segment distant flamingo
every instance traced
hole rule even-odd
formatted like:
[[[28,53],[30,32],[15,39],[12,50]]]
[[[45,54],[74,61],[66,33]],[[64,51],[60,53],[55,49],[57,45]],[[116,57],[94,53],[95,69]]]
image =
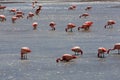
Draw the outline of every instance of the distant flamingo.
[[[97,53],[98,58],[104,58],[104,55],[106,51],[107,53],[107,49],[103,47],[99,47],[98,50],[98,55]]]
[[[9,10],[10,13],[14,13],[15,15],[16,11],[19,11],[15,8]]]
[[[49,26],[53,29],[51,30],[55,30],[55,26],[57,24],[54,22],[50,22]]]
[[[0,5],[0,11],[2,9],[3,10],[7,7],[5,6]]]
[[[35,2],[32,2],[32,8],[35,8]]]
[[[113,28],[113,26],[116,22],[113,20],[108,20],[107,24],[103,27],[106,28],[107,28],[108,25],[108,28]]]
[[[71,5],[68,9],[68,10],[72,10],[76,9],[76,5]]]
[[[27,47],[22,47],[21,50],[21,59],[27,59],[27,54],[31,52],[31,50]]]
[[[118,54],[120,54],[120,43],[116,43],[113,48],[114,49],[108,49],[108,52],[106,53],[108,53],[113,50],[118,50]]]
[[[14,15],[11,19],[13,24],[14,22],[15,24],[15,21],[19,18],[15,16]]]
[[[61,61],[69,62],[71,60],[77,58],[75,55],[67,54],[62,54],[64,55],[60,58],[57,58],[56,61],[57,63]]]
[[[70,49],[74,52],[75,52],[75,55],[77,55],[81,54],[82,56],[83,52],[79,46],[74,46],[74,47]]]
[[[39,14],[41,10],[42,6],[41,5],[36,9],[35,14],[38,15],[39,15]]]
[[[38,25],[38,23],[37,22],[33,22],[32,27],[33,25],[33,30],[36,30]]]
[[[70,28],[70,32],[72,32],[72,29],[76,27],[76,25],[72,23],[68,23],[67,28],[65,28],[66,33]]]
[[[27,17],[27,19],[32,18],[34,15],[34,13],[30,12],[29,13]]]
[[[81,18],[83,17],[85,18],[90,15],[87,13],[83,13],[83,14],[78,17]]]
[[[91,21],[85,21],[87,22],[83,23],[83,25],[79,27],[78,26],[78,30],[82,29],[86,30],[90,30],[88,29],[92,26],[93,22]]]
[[[17,11],[16,13],[16,17],[21,18],[23,18],[24,13],[21,11]]]
[[[87,10],[91,10],[92,8],[92,6],[88,6],[84,9]]]
[[[6,21],[6,16],[4,15],[0,15],[0,21],[2,22]]]

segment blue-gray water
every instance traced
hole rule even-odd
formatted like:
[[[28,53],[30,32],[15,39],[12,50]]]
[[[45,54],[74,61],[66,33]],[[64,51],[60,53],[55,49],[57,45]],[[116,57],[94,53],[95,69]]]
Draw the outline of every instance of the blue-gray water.
[[[3,12],[1,9],[0,14],[6,15],[8,21],[4,22],[0,22],[0,80],[119,80],[120,78],[120,55],[116,54],[117,51],[112,51],[109,55],[105,54],[106,58],[102,59],[97,58],[97,51],[98,47],[104,47],[108,49],[113,47],[115,43],[116,43],[120,42],[120,23],[119,25],[120,17],[120,3],[118,2],[73,2],[75,3],[68,2],[64,3],[60,2],[62,3],[41,3],[42,5],[42,10],[39,16],[36,16],[32,19],[27,20],[26,17],[28,12],[30,11],[34,12],[34,8],[33,10],[30,3],[5,4],[7,7]],[[70,62],[66,63],[57,63],[55,62],[56,58],[61,57],[62,54],[66,53],[73,54],[73,53],[70,49],[74,46],[80,46],[84,53],[81,57]],[[17,20],[15,24],[12,24],[11,19],[12,14],[7,11],[11,9],[16,7],[18,9],[20,9],[25,12],[24,18],[22,19]],[[20,60],[20,48],[22,47],[25,46],[29,47],[32,51],[28,56],[28,60]],[[90,31],[77,31],[77,28],[78,27],[81,26],[83,22],[87,21],[90,20],[94,22],[93,26],[90,29]],[[69,22],[75,23],[78,26],[75,28],[74,28],[72,33],[70,32],[65,32],[64,30],[66,26]],[[112,29],[104,29],[104,26],[109,19],[112,19],[116,21],[116,23],[113,27]],[[49,22],[50,22],[52,21],[56,22],[56,31],[50,31]],[[38,22],[39,26],[38,25],[38,30],[34,31],[32,29],[32,22],[35,22],[34,21]],[[87,12],[91,15],[85,19],[84,18],[80,19],[79,15],[85,12]],[[77,6],[76,10],[68,10],[68,7],[73,4],[77,5]],[[86,6],[93,6],[92,10],[88,11],[84,10]],[[36,3],[39,5],[40,3]]]

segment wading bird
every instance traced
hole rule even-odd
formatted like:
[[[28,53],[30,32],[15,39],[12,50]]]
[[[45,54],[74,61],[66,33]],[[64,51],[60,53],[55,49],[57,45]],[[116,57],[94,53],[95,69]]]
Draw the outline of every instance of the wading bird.
[[[65,28],[65,31],[68,32],[69,28],[71,33],[72,31],[72,29],[76,27],[76,25],[72,23],[68,23],[67,28]]]
[[[37,22],[33,22],[32,24],[33,28],[33,30],[36,30],[38,25],[38,23]]]
[[[107,49],[103,47],[99,47],[98,50],[98,52],[97,57],[100,58],[104,58],[105,56],[104,55],[106,51],[107,53]]]
[[[74,46],[74,47],[70,49],[74,52],[75,52],[75,55],[77,55],[81,54],[82,56],[83,52],[79,46]]]
[[[51,30],[55,30],[55,26],[57,24],[54,22],[50,22],[49,26],[53,29]]]
[[[21,59],[27,59],[27,54],[31,52],[31,50],[27,47],[22,47],[21,50]]]
[[[113,26],[116,22],[113,20],[108,20],[106,25],[103,27],[105,28],[109,27],[107,28],[113,28]]]
[[[60,58],[57,58],[56,61],[57,63],[61,61],[69,62],[70,60],[78,58],[74,55],[68,54],[62,54],[64,55]]]
[[[120,54],[120,43],[116,43],[112,49],[108,49],[108,52],[106,53],[108,53],[113,50],[118,50],[118,54]]]

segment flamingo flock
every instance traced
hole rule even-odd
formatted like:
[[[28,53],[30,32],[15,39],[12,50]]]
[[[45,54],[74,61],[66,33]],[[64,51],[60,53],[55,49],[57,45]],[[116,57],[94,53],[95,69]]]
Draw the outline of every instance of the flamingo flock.
[[[77,58],[77,56],[82,55],[83,55],[83,51],[79,46],[75,46],[71,48],[71,51],[75,53],[73,54],[63,54],[62,57],[56,59],[56,61],[57,63],[61,61],[69,62],[70,61]],[[103,47],[99,47],[98,49],[97,56],[99,58],[103,58],[105,57],[105,53],[109,54],[110,52],[110,51],[114,50],[118,50],[118,54],[120,54],[120,43],[116,43],[112,49],[108,49],[107,51],[107,49]],[[15,15],[11,17],[11,19],[12,23],[16,23],[16,19],[17,20],[21,18],[24,18],[24,14],[25,16],[24,12],[15,8],[11,9],[10,8],[9,12],[14,14]],[[78,31],[82,30],[81,29],[85,30],[89,30],[91,26],[92,26],[94,22],[92,21],[85,21],[82,25],[78,27]],[[22,61],[23,59],[27,59],[27,54],[31,52],[30,48],[28,47],[22,47],[21,49],[21,53],[20,53]],[[36,9],[34,13],[33,12],[29,12],[27,15],[27,19],[32,18],[37,15],[39,15],[42,9],[42,5],[39,5],[37,9]],[[66,32],[73,32],[73,29],[77,27],[76,24],[75,24],[71,22],[72,23],[68,23],[65,29]],[[115,20],[108,20],[106,24],[105,23],[104,28],[113,28],[113,25],[117,23],[116,22]],[[49,23],[49,27],[50,26],[52,31],[55,31],[56,29],[56,23],[52,21]],[[5,22],[7,20],[5,15],[1,14],[0,15],[0,20],[1,22]],[[84,13],[80,15],[79,18],[87,18],[89,15],[90,17],[89,13]],[[38,22],[33,22],[32,24],[33,30],[36,30],[38,26]],[[67,9],[70,10],[74,10],[78,7],[76,5],[72,5]],[[90,6],[88,6],[84,9],[87,11],[91,10],[93,8]],[[2,10],[6,9],[6,6],[1,6],[0,4],[0,9],[4,9]],[[35,4],[38,2],[32,2],[32,7],[35,8]]]

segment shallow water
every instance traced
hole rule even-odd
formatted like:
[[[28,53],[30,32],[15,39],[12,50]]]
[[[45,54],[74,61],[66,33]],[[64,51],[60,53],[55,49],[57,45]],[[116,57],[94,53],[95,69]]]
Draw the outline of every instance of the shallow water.
[[[7,7],[4,11],[0,11],[0,14],[2,14],[6,15],[8,21],[0,23],[0,76],[1,80],[108,80],[106,79],[113,80],[119,80],[120,76],[119,77],[120,68],[119,70],[120,64],[120,55],[116,54],[117,51],[113,51],[108,55],[109,54],[105,54],[106,58],[102,59],[97,58],[97,49],[102,46],[108,49],[113,47],[115,43],[116,43],[120,42],[120,36],[119,38],[120,32],[119,24],[120,8],[120,3],[118,2],[76,2],[72,3],[70,2],[64,3],[58,3],[37,3],[37,5],[42,4],[43,7],[41,12],[39,16],[36,16],[32,19],[27,20],[26,17],[28,12],[32,11],[32,12],[36,11],[31,7],[31,3],[3,4],[7,6]],[[70,50],[73,46],[77,46],[76,45],[81,47],[84,53],[84,55],[79,58],[67,63],[57,63],[55,62],[56,58],[60,57],[62,54],[67,53],[73,54],[74,53]],[[11,19],[12,14],[7,11],[11,9],[16,7],[18,9],[20,9],[25,12],[24,18],[22,19],[17,20],[15,24],[12,24]],[[22,47],[25,46],[29,47],[32,51],[28,56],[28,60],[20,60],[20,48]],[[91,27],[89,31],[77,31],[77,27],[78,27],[81,26],[83,22],[87,21],[90,20],[94,22],[93,26]],[[80,19],[79,15],[87,11],[84,10],[86,6],[93,6],[92,10],[88,11],[87,12],[91,15],[85,19],[84,18]],[[72,32],[65,32],[64,30],[66,26],[69,22],[75,23],[78,26],[72,30],[74,31]],[[112,19],[116,21],[116,23],[113,27],[112,29],[104,29],[104,26],[109,19]],[[50,21],[55,21],[57,25],[56,26],[56,31],[50,31],[49,22],[52,22]],[[37,30],[35,31],[32,30],[32,22],[35,22],[34,21],[38,22],[39,25]],[[68,7],[73,4],[77,5],[77,6],[76,10],[68,10]]]

